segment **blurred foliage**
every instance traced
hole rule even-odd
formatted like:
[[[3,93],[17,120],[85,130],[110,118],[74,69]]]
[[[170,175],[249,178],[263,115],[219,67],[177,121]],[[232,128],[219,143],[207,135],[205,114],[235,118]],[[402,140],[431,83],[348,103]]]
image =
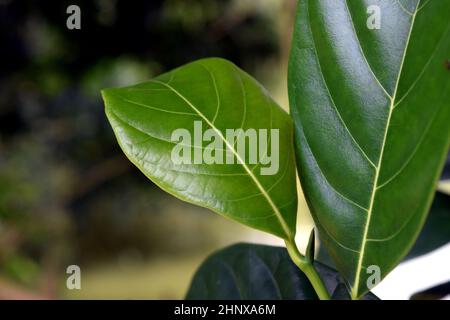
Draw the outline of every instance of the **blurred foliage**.
[[[274,10],[281,5],[275,0],[248,1],[236,0],[175,0],[129,1],[121,0],[49,1],[2,0],[0,4],[0,137],[0,278],[5,278],[49,294],[56,294],[53,283],[61,281],[68,264],[75,263],[86,266],[108,263],[124,256],[136,260],[171,254],[186,255],[212,248],[228,230],[211,230],[211,219],[206,211],[182,203],[161,192],[128,163],[117,146],[105,117],[99,92],[101,88],[136,83],[192,60],[208,56],[221,56],[233,61],[255,75],[268,73],[262,66],[280,55],[279,37]],[[67,30],[66,25],[66,7],[74,3],[81,7],[81,30]]]

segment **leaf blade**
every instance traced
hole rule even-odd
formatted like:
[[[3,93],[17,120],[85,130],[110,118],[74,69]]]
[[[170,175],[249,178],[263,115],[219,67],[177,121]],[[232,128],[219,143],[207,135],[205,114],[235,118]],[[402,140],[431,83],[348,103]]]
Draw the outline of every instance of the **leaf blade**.
[[[291,238],[295,231],[296,206],[295,165],[292,143],[293,135],[292,122],[287,114],[273,101],[265,90],[250,76],[226,60],[213,58],[197,61],[181,67],[145,83],[119,89],[107,89],[102,92],[105,103],[106,113],[119,143],[127,157],[149,178],[164,190],[181,199],[210,209],[220,214],[255,228],[268,232],[286,239]],[[229,152],[237,159],[233,164],[195,163],[196,152],[205,153],[208,149],[204,141],[192,149],[194,161],[189,164],[175,164],[171,158],[173,147],[180,141],[173,141],[173,132],[180,128],[188,130],[194,137],[197,129],[195,121],[200,121],[201,129],[212,129],[217,140],[222,143],[222,150],[226,157]],[[258,163],[249,165],[248,160],[240,157],[239,146],[228,141],[224,135],[227,129],[242,129],[244,140],[248,129],[263,130],[278,129],[280,141],[269,141],[263,154],[259,153]],[[278,171],[273,175],[262,175],[262,158],[268,159],[271,146],[278,142]]]
[[[205,300],[265,300],[269,299],[278,300],[283,299],[306,300],[319,300],[307,277],[303,274],[291,260],[285,248],[242,243],[227,247],[211,254],[202,264],[196,272],[186,295],[186,299]],[[319,263],[314,263],[329,291],[334,292],[341,283],[342,279],[336,271]],[[370,293],[363,299],[379,299],[374,295]]]
[[[449,3],[433,2],[421,7],[420,1],[406,1],[413,13],[409,15],[396,2],[348,1],[299,1],[294,39],[289,68],[289,92],[292,112],[296,126],[296,148],[301,181],[321,236],[337,266],[347,280],[354,298],[367,291],[365,267],[374,264],[381,266],[383,278],[409,250],[422,226],[433,196],[433,190],[450,143],[450,131],[445,122],[450,118],[449,110],[445,108],[449,85],[448,71],[441,64],[450,48],[448,20],[441,11],[449,9]],[[369,4],[380,5],[384,25],[381,30],[369,30],[366,26],[366,9]],[[432,16],[434,20],[433,28],[426,27]],[[422,107],[428,101],[428,110]]]

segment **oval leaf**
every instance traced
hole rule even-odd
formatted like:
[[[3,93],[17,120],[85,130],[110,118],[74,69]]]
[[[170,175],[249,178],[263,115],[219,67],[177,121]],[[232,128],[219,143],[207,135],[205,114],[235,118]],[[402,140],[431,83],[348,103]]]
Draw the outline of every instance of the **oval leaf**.
[[[193,279],[186,298],[198,300],[268,300],[288,299],[305,300],[317,300],[318,298],[308,279],[291,260],[285,248],[250,244],[237,244],[221,250],[208,257],[198,270]],[[342,279],[336,271],[319,263],[314,263],[329,292],[335,292]],[[364,299],[378,299],[374,294],[367,294]],[[342,295],[338,299],[345,299]]]
[[[320,0],[314,1],[300,0],[297,15],[289,69],[289,90],[291,110],[296,126],[296,148],[302,185],[322,239],[334,261],[352,289],[352,297],[356,298],[367,292],[368,266],[379,266],[382,278],[395,267],[412,246],[424,222],[433,197],[435,186],[449,149],[450,137],[450,72],[446,63],[450,49],[449,19],[450,1],[408,0],[377,1],[373,0]]]
[[[295,178],[295,161],[293,147],[293,126],[290,117],[271,98],[265,89],[251,77],[231,63],[221,59],[205,59],[188,64],[145,83],[119,89],[107,89],[102,92],[106,107],[106,113],[119,143],[127,157],[152,181],[166,191],[181,199],[210,209],[227,217],[247,225],[287,239],[292,238],[295,228],[297,200]],[[235,135],[243,140],[228,139],[227,130],[243,129]],[[174,159],[174,154],[189,158]]]

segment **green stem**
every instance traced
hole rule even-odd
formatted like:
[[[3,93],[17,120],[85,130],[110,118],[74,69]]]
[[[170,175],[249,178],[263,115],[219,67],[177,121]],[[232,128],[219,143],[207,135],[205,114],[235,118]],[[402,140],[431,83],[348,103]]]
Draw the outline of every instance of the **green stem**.
[[[318,296],[321,300],[329,300],[330,298],[328,291],[316,269],[314,267],[313,262],[308,259],[300,253],[295,243],[294,239],[285,241],[288,252],[292,260],[298,267],[307,277],[312,285]]]

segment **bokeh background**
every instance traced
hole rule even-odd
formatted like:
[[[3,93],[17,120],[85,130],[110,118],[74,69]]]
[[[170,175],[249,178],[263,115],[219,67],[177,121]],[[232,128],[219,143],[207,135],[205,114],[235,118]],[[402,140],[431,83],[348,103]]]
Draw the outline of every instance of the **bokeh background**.
[[[38,1],[0,0],[0,298],[123,298],[176,299],[183,298],[193,273],[208,254],[228,244],[242,241],[275,244],[277,239],[226,220],[208,211],[182,202],[164,193],[128,162],[118,147],[105,116],[99,91],[103,88],[137,83],[198,58],[216,56],[229,59],[261,81],[283,107],[287,109],[286,72],[296,0],[114,0]],[[82,274],[82,290],[66,290],[66,266],[72,264],[80,265]],[[81,9],[81,30],[68,30],[66,26],[66,7],[76,3]],[[301,200],[299,208],[301,226],[298,241],[302,245],[312,225],[305,203]]]
[[[228,244],[240,241],[273,242],[270,237],[219,217],[208,211],[182,202],[164,193],[129,163],[119,148],[104,114],[104,108],[99,91],[103,88],[137,83],[198,58],[216,56],[230,59],[264,83],[283,106],[287,107],[286,80],[286,66],[295,1],[261,0],[158,0],[136,1],[114,0],[64,1],[41,1],[0,0],[0,297],[87,298],[182,298],[197,267],[209,253]],[[79,264],[82,274],[82,291],[65,289],[66,267],[71,264]],[[66,8],[75,3],[81,8],[81,30],[68,30],[66,26]]]

